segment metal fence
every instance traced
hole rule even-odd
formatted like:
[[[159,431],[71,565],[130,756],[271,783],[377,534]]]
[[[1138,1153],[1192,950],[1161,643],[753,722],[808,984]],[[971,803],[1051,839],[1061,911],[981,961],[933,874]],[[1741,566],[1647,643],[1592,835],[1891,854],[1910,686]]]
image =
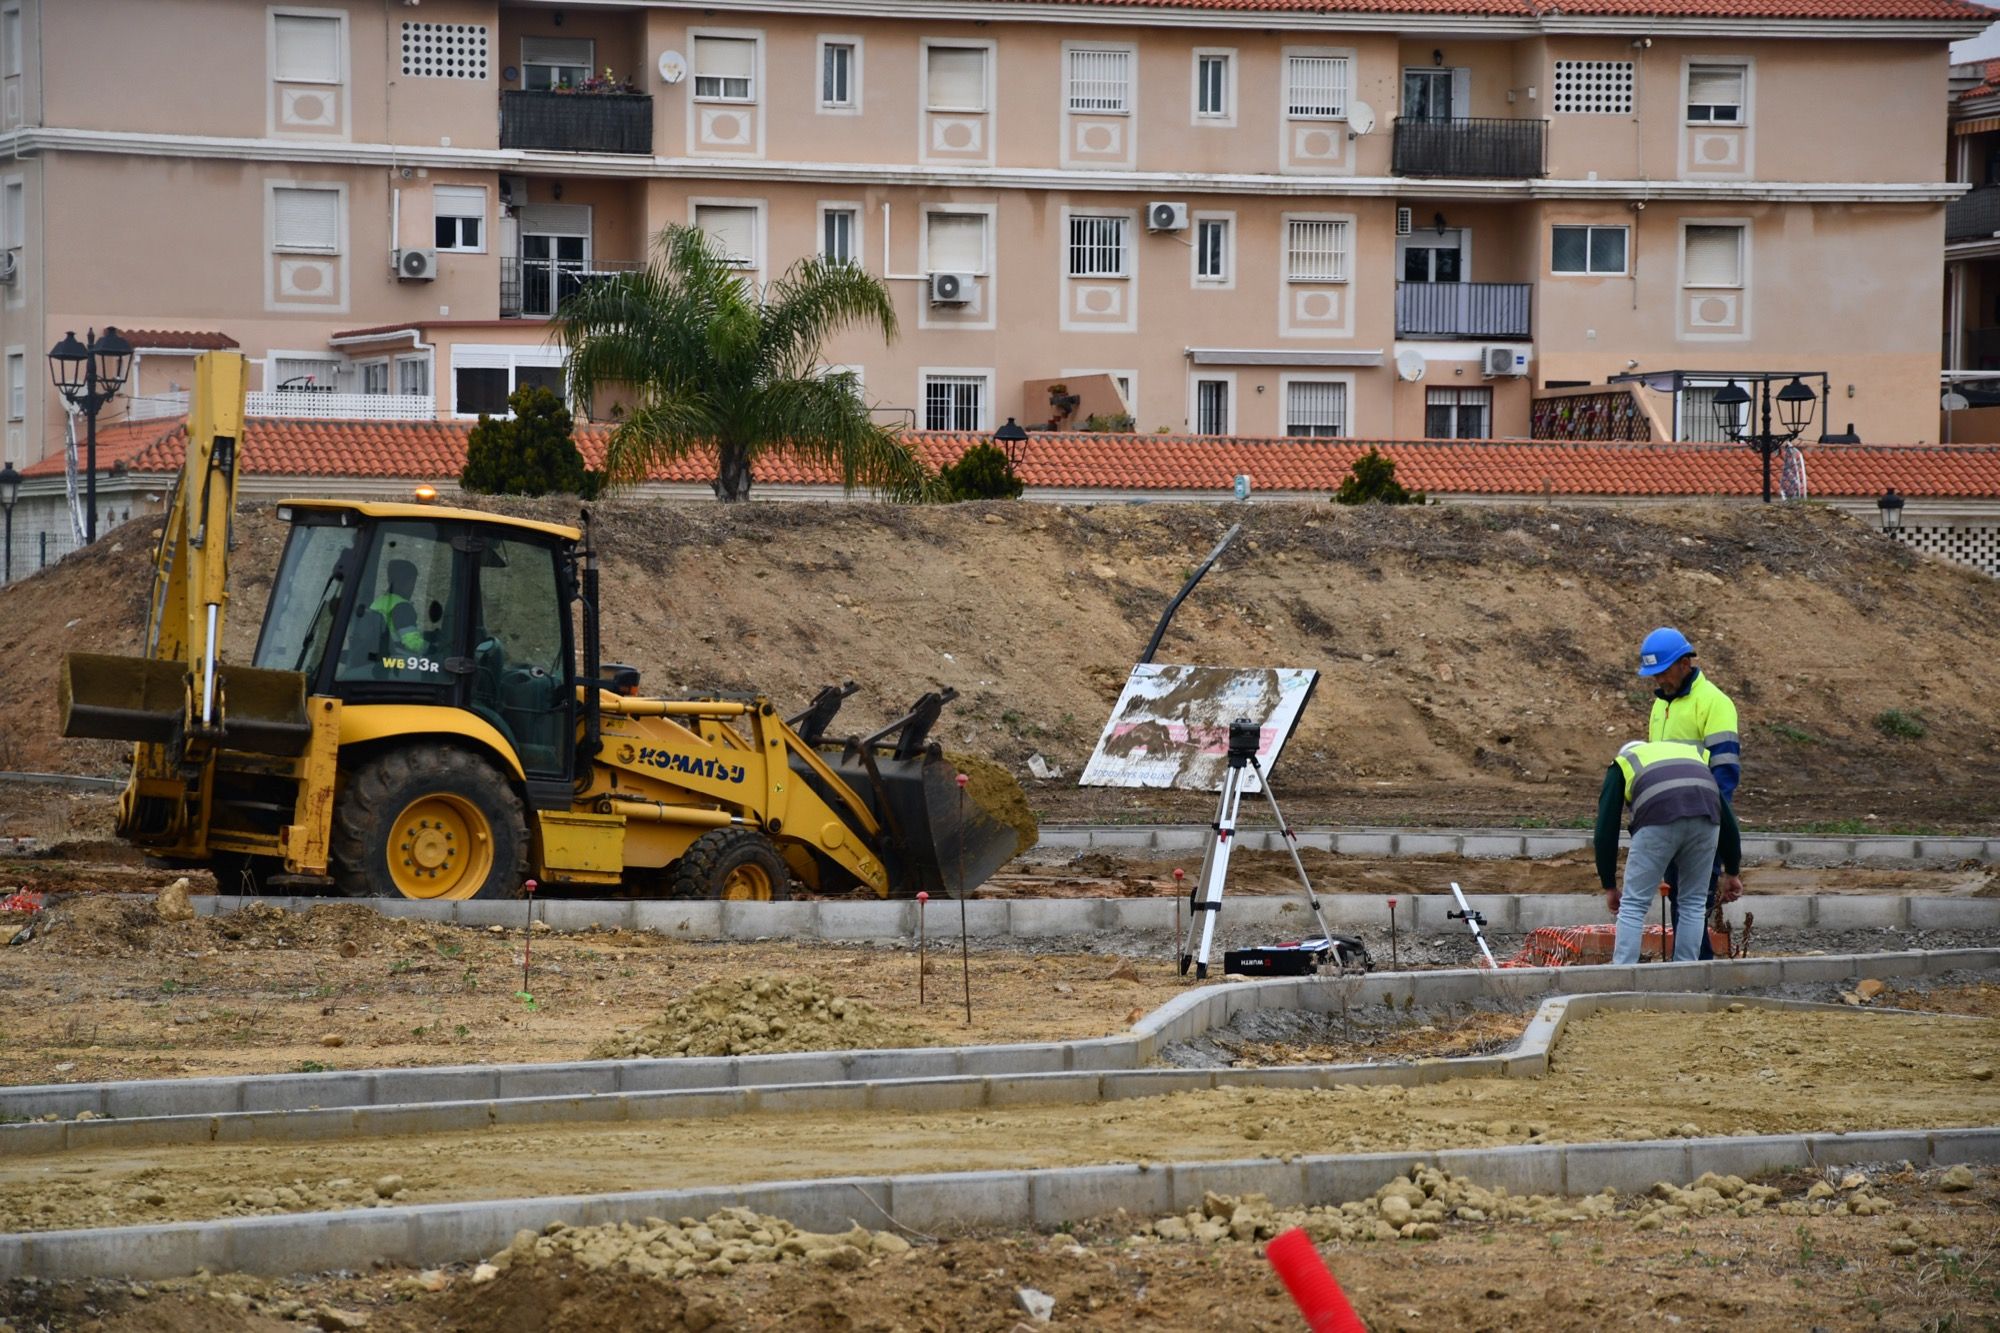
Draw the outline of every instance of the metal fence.
[[[1396,336],[1400,338],[1459,338],[1524,340],[1531,337],[1531,288],[1530,284],[1441,282],[1396,284]]]
[[[1528,178],[1546,175],[1545,154],[1546,120],[1499,118],[1459,118],[1436,120],[1398,117],[1393,124],[1392,172],[1407,176]]]
[[[502,317],[548,317],[556,314],[563,302],[588,285],[619,273],[638,271],[643,265],[634,261],[534,259],[503,257],[501,263],[500,313]]]
[[[1946,205],[1946,241],[1988,239],[2000,235],[2000,184],[1977,187]]]
[[[0,583],[7,581],[10,570],[12,580],[18,581],[52,565],[81,548],[81,542],[68,530],[27,530],[17,522],[13,535],[11,559],[0,562]]]

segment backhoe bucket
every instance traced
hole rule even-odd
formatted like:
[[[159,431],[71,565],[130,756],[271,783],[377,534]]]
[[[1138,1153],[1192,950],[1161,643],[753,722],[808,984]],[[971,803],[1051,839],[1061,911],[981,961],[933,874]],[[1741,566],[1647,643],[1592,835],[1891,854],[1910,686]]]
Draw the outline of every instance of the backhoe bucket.
[[[965,896],[1011,858],[1035,844],[1039,832],[1019,784],[1003,769],[987,761],[926,755],[906,761],[876,753],[872,765],[860,753],[827,751],[821,755],[850,788],[859,794],[882,824],[890,852],[891,895],[907,898],[922,890],[939,896]],[[962,796],[955,777],[964,770],[969,779]]]
[[[63,736],[161,744],[172,743],[182,728],[187,708],[188,681],[185,665],[171,660],[85,653],[65,654],[59,681],[60,722]],[[312,732],[305,712],[305,678],[300,673],[221,665],[217,670],[222,745],[230,750],[289,757],[304,752]]]

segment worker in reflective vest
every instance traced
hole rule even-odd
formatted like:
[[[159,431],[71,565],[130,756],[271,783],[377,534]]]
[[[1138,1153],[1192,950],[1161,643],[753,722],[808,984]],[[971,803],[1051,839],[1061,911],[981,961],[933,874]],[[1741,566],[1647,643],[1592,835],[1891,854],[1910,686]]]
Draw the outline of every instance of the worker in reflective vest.
[[[422,653],[428,644],[419,624],[417,613],[410,598],[415,586],[417,570],[415,565],[408,560],[396,559],[387,563],[386,572],[388,589],[370,603],[367,609],[381,615],[389,637],[395,645],[408,652]]]
[[[1678,869],[1683,889],[1676,904],[1674,962],[1697,960],[1706,929],[1708,869],[1720,858],[1726,872],[1721,878],[1726,893],[1740,894],[1740,835],[1732,812],[1722,799],[1706,751],[1680,742],[1636,741],[1623,746],[1607,770],[1600,796],[1594,840],[1597,868],[1607,903],[1618,919],[1612,962],[1627,965],[1639,961],[1644,927],[1658,885],[1669,866]],[[1621,892],[1616,877],[1620,813],[1629,808],[1632,836]]]
[[[1648,740],[1696,743],[1705,750],[1724,805],[1733,809],[1733,794],[1741,779],[1741,750],[1737,710],[1729,696],[1713,684],[1696,664],[1694,647],[1679,630],[1664,626],[1650,633],[1641,645],[1638,674],[1655,682],[1655,698],[1649,720]],[[1705,877],[1710,905],[1733,900],[1719,888],[1720,864],[1711,867]],[[1678,872],[1670,870],[1667,881],[1669,898],[1677,904]],[[1704,931],[1700,959],[1710,959],[1714,955]]]

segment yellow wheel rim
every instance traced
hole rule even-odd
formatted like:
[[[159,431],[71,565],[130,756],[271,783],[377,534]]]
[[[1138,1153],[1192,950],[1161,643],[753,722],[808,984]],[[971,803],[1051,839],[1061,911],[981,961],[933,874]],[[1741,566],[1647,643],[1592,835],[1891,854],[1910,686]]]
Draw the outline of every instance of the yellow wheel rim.
[[[398,892],[411,899],[471,899],[486,882],[494,863],[493,835],[487,819],[475,805],[456,794],[436,793],[414,799],[394,821],[387,848],[389,875]]]
[[[774,895],[772,879],[764,867],[754,863],[745,863],[732,869],[723,881],[720,896],[723,901],[771,901]]]

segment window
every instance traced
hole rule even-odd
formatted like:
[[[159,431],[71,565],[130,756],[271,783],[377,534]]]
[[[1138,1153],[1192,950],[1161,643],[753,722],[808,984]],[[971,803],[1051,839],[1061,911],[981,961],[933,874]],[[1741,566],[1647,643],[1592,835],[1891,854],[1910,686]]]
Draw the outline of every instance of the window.
[[[523,37],[522,42],[522,85],[525,90],[538,91],[577,87],[590,77],[595,69],[594,44],[590,39]]]
[[[856,89],[856,45],[848,42],[827,42],[822,47],[822,60],[820,104],[824,108],[849,109],[857,106]]]
[[[455,371],[454,413],[465,416],[481,415],[508,416],[509,373],[506,367],[457,367]]]
[[[565,652],[564,616],[566,603],[560,593],[554,548],[532,538],[492,537],[477,561],[477,600],[473,623],[479,628],[470,678],[472,711],[481,716],[500,719],[527,772],[558,773],[565,769],[570,739],[571,667]]]
[[[1431,388],[1426,391],[1425,436],[1431,439],[1489,439],[1492,393],[1491,388],[1475,388]]]
[[[336,358],[273,355],[266,372],[267,386],[275,390],[299,392],[332,392],[337,390],[342,362]]]
[[[488,29],[484,24],[420,22],[406,22],[401,25],[401,73],[407,77],[428,77],[484,80],[488,75]]]
[[[754,100],[755,40],[743,38],[695,37],[693,41],[694,61],[694,95],[701,99],[746,102]]]
[[[1691,442],[1724,443],[1728,440],[1724,419],[1715,406],[1715,397],[1722,386],[1718,384],[1686,384],[1676,396],[1676,440]]]
[[[560,399],[566,398],[566,378],[564,370],[560,365],[518,365],[514,372],[514,386],[516,391],[525,388],[547,388]]]
[[[404,395],[419,396],[428,396],[431,392],[429,360],[424,357],[401,357],[396,360],[397,392]]]
[[[982,274],[986,266],[986,216],[982,214],[930,213],[926,218],[927,232],[926,259],[928,271]]]
[[[10,351],[6,355],[6,375],[7,415],[10,420],[23,420],[26,414],[26,371],[25,352]]]
[[[435,186],[433,191],[435,219],[434,232],[436,249],[443,250],[483,253],[485,248],[483,225],[486,214],[485,191],[482,187]]]
[[[1068,274],[1072,277],[1126,277],[1125,244],[1128,219],[1124,217],[1072,216],[1069,220],[1069,243]]]
[[[1684,234],[1684,285],[1691,287],[1740,287],[1742,283],[1742,245],[1744,230],[1741,226],[1687,225]]]
[[[1631,115],[1634,105],[1634,61],[1558,60],[1554,62],[1552,112],[1560,114],[1608,114]]]
[[[1286,435],[1293,437],[1340,437],[1346,435],[1346,384],[1338,381],[1293,380],[1286,384]]]
[[[342,81],[341,19],[337,18],[274,13],[273,18],[273,77],[276,81],[316,84],[336,84]]]
[[[930,374],[924,378],[924,411],[925,429],[943,431],[979,431],[984,429],[987,380],[984,375],[950,374]]]
[[[517,389],[545,386],[562,398],[566,393],[561,351],[553,347],[461,344],[451,349],[452,410],[455,415],[467,417],[483,414],[503,417],[509,415],[508,396]]]
[[[1229,281],[1230,239],[1228,218],[1204,218],[1197,220],[1195,228],[1196,278],[1201,281],[1222,283]]]
[[[21,10],[17,7],[0,11],[0,74],[10,77],[22,75],[23,68]]]
[[[0,248],[16,251],[25,246],[25,183],[18,179],[10,179],[0,189]]]
[[[273,190],[273,245],[278,251],[333,254],[339,252],[341,235],[341,196],[337,189],[304,187],[278,187]]]
[[[1230,435],[1230,381],[1221,379],[1196,380],[1195,433],[1202,435]]]
[[[1556,225],[1552,230],[1551,270],[1558,274],[1623,275],[1627,270],[1628,228],[1621,226]]]
[[[1287,107],[1289,117],[1307,119],[1342,119],[1346,114],[1349,65],[1348,57],[1301,55],[1287,55]]]
[[[927,108],[933,111],[983,112],[987,109],[987,49],[982,47],[932,46],[927,49]]]
[[[1227,118],[1231,116],[1231,59],[1228,54],[1199,54],[1196,67],[1196,116],[1204,118]]]
[[[336,678],[345,681],[374,681],[449,687],[455,679],[443,671],[442,659],[453,650],[451,629],[459,619],[457,555],[446,530],[432,522],[390,521],[377,528],[377,542],[360,575],[348,634],[337,663]]]
[[[1454,89],[1461,71],[1448,68],[1416,68],[1403,70],[1401,117],[1406,120],[1422,122],[1447,122],[1453,119],[1455,111]]]
[[[1289,219],[1287,223],[1287,278],[1292,281],[1344,282],[1347,277],[1348,223],[1344,221]]]
[[[386,360],[362,362],[359,366],[362,394],[383,395],[390,393],[390,366]]]
[[[828,208],[822,212],[821,255],[829,261],[839,263],[858,263],[856,249],[856,210],[849,208]]]
[[[1689,122],[1737,124],[1742,122],[1746,69],[1741,66],[1693,65],[1689,68],[1687,118]]]
[[[736,267],[751,268],[756,266],[756,237],[757,211],[753,206],[731,205],[696,205],[694,215],[695,226],[706,235],[714,249]]]
[[[1129,77],[1131,53],[1125,50],[1073,49],[1067,53],[1067,105],[1071,112],[1106,114],[1123,114],[1129,110]]]

